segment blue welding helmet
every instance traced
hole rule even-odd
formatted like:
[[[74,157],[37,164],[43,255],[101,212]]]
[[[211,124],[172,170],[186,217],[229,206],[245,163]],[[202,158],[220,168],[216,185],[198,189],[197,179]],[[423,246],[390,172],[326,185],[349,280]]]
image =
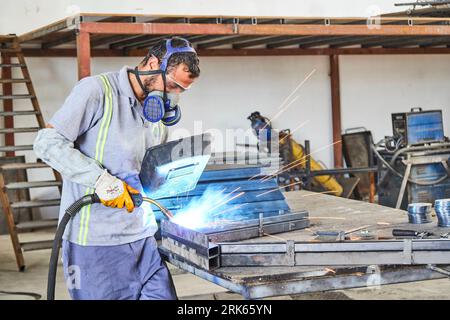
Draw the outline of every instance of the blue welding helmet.
[[[175,125],[181,118],[181,108],[178,106],[179,94],[167,93],[166,88],[166,78],[167,66],[170,58],[174,53],[191,52],[196,53],[195,49],[190,46],[188,41],[181,38],[177,38],[186,42],[186,46],[182,47],[172,47],[172,39],[166,39],[166,52],[161,61],[159,70],[139,71],[137,67],[133,70],[128,70],[135,75],[140,86],[146,95],[146,97],[143,103],[143,111],[145,119],[151,122],[157,122],[162,121],[163,125],[170,126]],[[161,74],[163,81],[164,91],[155,91],[149,92],[142,83],[139,75],[154,75],[157,74]]]

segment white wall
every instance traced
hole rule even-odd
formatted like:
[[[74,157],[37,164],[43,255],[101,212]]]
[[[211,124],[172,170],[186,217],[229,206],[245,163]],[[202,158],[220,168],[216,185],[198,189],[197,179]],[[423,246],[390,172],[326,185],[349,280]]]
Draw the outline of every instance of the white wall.
[[[386,55],[382,56],[341,56],[341,93],[342,115],[342,128],[364,126],[373,132],[375,141],[393,133],[390,118],[390,113],[408,111],[413,107],[421,107],[425,109],[442,109],[444,120],[444,133],[450,137],[450,92],[449,88],[450,72],[450,56],[446,55]]]
[[[328,57],[316,56],[295,57],[206,57],[201,59],[202,76],[191,90],[182,96],[183,119],[177,127],[192,130],[195,121],[201,121],[204,129],[216,128],[223,131],[229,128],[249,128],[248,114],[256,110],[269,117],[276,114],[278,106],[311,70],[317,70],[300,90],[298,100],[273,123],[277,129],[294,128],[308,119],[309,123],[295,133],[294,137],[301,142],[307,139],[311,140],[313,150],[332,143],[331,124],[331,107]],[[372,131],[376,140],[391,134],[390,113],[408,111],[410,107],[436,108],[443,109],[446,135],[450,135],[450,91],[447,86],[450,79],[450,57],[445,55],[345,56],[340,57],[342,121],[342,128],[363,126]],[[197,14],[324,16],[364,16],[373,4],[369,1],[277,1],[277,6],[273,6],[273,1],[264,0],[256,1],[153,1],[150,9],[140,1],[51,1],[35,0],[2,1],[0,13],[0,34],[9,32],[22,33],[64,17],[68,4],[78,4],[83,12],[123,12]],[[77,79],[76,58],[28,58],[27,60],[40,103],[47,120],[60,106]],[[92,63],[93,74],[118,69],[125,64],[133,66],[138,62],[138,58],[93,58]],[[313,155],[328,166],[332,164],[332,147]],[[394,11],[393,1],[376,1],[383,12]],[[19,125],[25,126],[33,119],[24,117]],[[55,193],[40,190],[38,194],[50,197]],[[47,178],[35,174],[32,179]],[[17,107],[26,108],[26,103],[20,103]],[[48,210],[46,215],[55,215],[54,211]],[[29,137],[18,142],[31,142]]]

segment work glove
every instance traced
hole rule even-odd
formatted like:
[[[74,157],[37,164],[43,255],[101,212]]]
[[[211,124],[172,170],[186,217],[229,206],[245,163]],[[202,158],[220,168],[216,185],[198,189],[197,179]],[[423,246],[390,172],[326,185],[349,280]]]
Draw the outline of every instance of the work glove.
[[[136,194],[140,192],[133,188],[121,180],[113,176],[106,171],[105,169],[98,179],[95,185],[95,192],[98,196],[102,204],[109,207],[118,208],[122,208],[125,206],[128,212],[132,212],[134,209],[134,204],[132,199],[129,193]]]

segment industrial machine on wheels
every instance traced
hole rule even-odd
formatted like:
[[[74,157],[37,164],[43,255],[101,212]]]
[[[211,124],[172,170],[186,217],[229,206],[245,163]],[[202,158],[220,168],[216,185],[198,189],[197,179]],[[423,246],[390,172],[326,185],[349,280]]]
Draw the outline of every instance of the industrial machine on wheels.
[[[450,158],[450,141],[444,135],[442,115],[442,110],[424,111],[418,108],[405,113],[392,113],[393,136],[387,137],[375,145],[373,149],[378,158],[378,191],[379,203],[383,205],[397,208],[406,209],[408,204],[420,202],[433,203],[437,199],[450,198],[450,170],[448,165]]]

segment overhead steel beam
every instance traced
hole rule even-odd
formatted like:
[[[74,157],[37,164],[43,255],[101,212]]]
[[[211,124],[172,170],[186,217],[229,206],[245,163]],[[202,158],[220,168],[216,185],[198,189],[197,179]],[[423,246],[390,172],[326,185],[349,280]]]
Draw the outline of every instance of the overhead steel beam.
[[[266,44],[274,43],[288,40],[293,38],[289,36],[269,36],[267,37],[261,37],[255,39],[253,36],[253,40],[235,44],[233,46],[234,49],[240,49],[259,45]]]
[[[186,36],[182,37],[193,43],[194,43],[198,41],[204,41],[210,39],[217,38],[217,36],[215,35],[196,35],[194,36]],[[147,48],[154,44],[155,44],[156,41],[149,41],[145,42],[145,41],[137,45],[130,46],[126,46],[123,48],[127,50],[138,49],[142,49]],[[166,38],[168,37],[161,37],[161,39]]]
[[[114,50],[117,49],[123,49],[127,47],[135,47],[141,45],[145,43],[152,43],[160,40],[166,37],[164,36],[145,35],[143,36],[136,36],[132,38],[127,38],[111,44],[110,43],[109,48]]]
[[[76,32],[77,31],[73,30],[69,32],[71,33],[70,34],[66,34],[61,36],[57,39],[51,41],[45,42],[42,43],[41,46],[42,49],[47,49],[60,45],[72,42],[76,40]]]
[[[76,14],[75,16],[68,18],[60,20],[54,23],[24,34],[18,37],[19,43],[41,38],[49,34],[63,30],[79,22],[80,20],[80,16]]]
[[[330,36],[337,35],[391,35],[395,36],[444,35],[450,35],[450,25],[382,25],[377,28],[370,28],[366,25],[338,25],[270,24],[255,25],[247,24],[191,24],[169,23],[111,23],[83,22],[79,24],[79,30],[90,33],[111,34],[164,34],[181,35],[185,34],[190,35],[206,35],[210,34],[223,35],[257,35],[262,36],[279,35],[292,36],[317,35],[326,35]]]
[[[327,37],[324,39],[317,38],[319,39],[299,43],[300,48],[307,48],[319,46],[324,45],[330,45],[330,43],[334,43],[336,42],[348,40],[354,37],[351,36],[340,36],[336,37]]]
[[[252,36],[227,36],[220,39],[213,41],[212,41],[205,43],[199,44],[197,48],[200,49],[205,49],[213,47],[215,47],[232,43],[236,41],[250,39],[255,38]]]
[[[425,48],[434,46],[443,45],[450,45],[450,38],[444,38],[446,39],[431,41],[419,42],[418,45]]]
[[[425,47],[434,46],[445,45],[450,44],[450,37],[435,37],[431,38],[430,37],[426,38],[422,38],[415,40],[417,41],[406,42],[402,42],[399,44],[393,44],[385,47],[395,47],[411,45],[416,45]]]
[[[309,36],[305,37],[301,37],[295,38],[277,43],[268,45],[267,47],[270,48],[277,48],[285,46],[296,45],[302,45],[310,43],[314,43],[314,42],[322,39],[324,38],[318,38],[314,36]],[[348,25],[353,22],[343,22],[342,26],[343,25]],[[331,36],[333,37],[327,39],[334,39],[337,37],[335,36]],[[359,22],[360,25],[363,22]]]
[[[362,45],[366,43],[367,42],[374,41],[372,42],[378,41],[380,41],[387,38],[383,36],[365,36],[363,37],[353,37],[350,39],[346,41],[337,41],[334,43],[330,43],[330,48],[339,48],[347,46],[358,45]]]
[[[383,38],[377,41],[369,41],[363,44],[362,47],[365,48],[373,47],[382,46],[400,43],[405,42],[405,43],[412,42],[419,39],[424,39],[424,37],[392,37],[388,38]]]
[[[200,56],[207,57],[231,57],[254,56],[294,56],[337,55],[404,55],[427,54],[450,54],[450,48],[417,47],[413,48],[315,48],[303,49],[299,48],[273,49],[205,49],[198,49],[197,51]],[[45,50],[30,48],[21,49],[27,57],[77,57],[77,49],[49,49]],[[119,57],[123,56],[142,57],[146,55],[147,50],[143,49],[133,49],[126,52],[122,50],[98,49],[93,49],[91,53],[91,57]]]
[[[62,35],[56,39],[51,41],[41,43],[41,47],[43,49],[48,49],[56,46],[61,45],[72,42],[76,40],[76,30],[73,30],[70,34],[66,34]],[[117,22],[132,23],[136,21],[136,18],[131,16],[121,16],[117,17],[109,17],[96,21],[101,23],[106,22]],[[83,22],[83,17],[81,16],[80,15],[79,22]]]
[[[286,243],[219,243],[221,257],[220,261],[221,267],[252,266],[331,266],[384,265],[407,265],[450,264],[450,240],[442,240],[403,240],[381,241],[360,241],[317,243],[287,241]]]

